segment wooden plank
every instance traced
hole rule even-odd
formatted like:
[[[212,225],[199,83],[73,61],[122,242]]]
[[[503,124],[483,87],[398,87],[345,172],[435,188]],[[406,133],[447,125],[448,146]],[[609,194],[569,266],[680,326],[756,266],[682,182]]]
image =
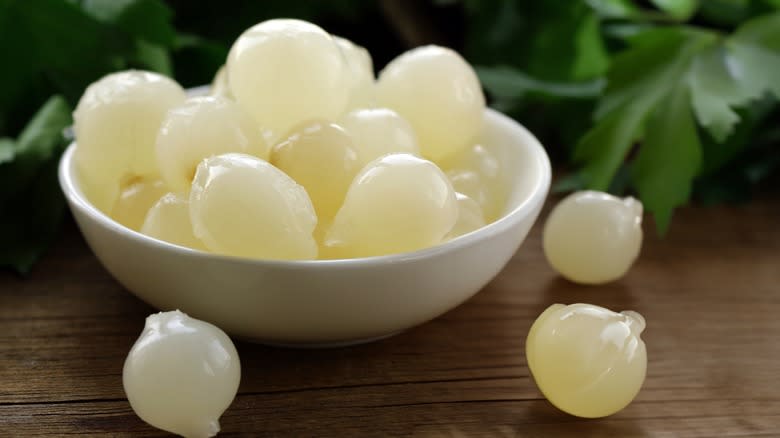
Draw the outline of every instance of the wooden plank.
[[[602,287],[576,286],[557,277],[543,259],[539,225],[504,271],[472,300],[434,321],[387,340],[368,345],[328,350],[287,350],[238,342],[243,371],[239,396],[222,419],[225,434],[273,436],[290,435],[542,436],[780,436],[780,317],[780,229],[780,203],[770,199],[739,207],[690,208],[677,215],[669,236],[659,240],[648,223],[641,259],[625,279]],[[161,435],[134,416],[124,396],[120,377],[124,357],[143,326],[144,317],[153,310],[119,287],[91,255],[72,223],[68,224],[60,242],[26,280],[3,271],[0,283],[0,436],[66,435],[157,436]],[[551,303],[591,302],[613,308],[638,310],[647,317],[648,377],[636,401],[624,411],[607,419],[583,420],[560,413],[543,400],[529,375],[523,353],[525,336],[534,318]]]
[[[247,436],[490,436],[523,437],[579,436],[592,437],[620,436],[703,437],[750,436],[777,436],[777,425],[780,420],[777,402],[768,406],[759,401],[743,405],[729,401],[699,400],[653,403],[637,402],[618,415],[604,419],[588,420],[566,416],[541,400],[473,400],[366,406],[363,399],[366,392],[333,389],[310,394],[254,395],[240,395],[221,419],[222,436],[240,435]],[[12,431],[12,436],[60,435],[73,434],[88,436],[106,434],[113,436],[163,436],[160,432],[138,420],[124,401],[91,401],[82,403],[0,406],[0,415],[4,422],[4,431]]]

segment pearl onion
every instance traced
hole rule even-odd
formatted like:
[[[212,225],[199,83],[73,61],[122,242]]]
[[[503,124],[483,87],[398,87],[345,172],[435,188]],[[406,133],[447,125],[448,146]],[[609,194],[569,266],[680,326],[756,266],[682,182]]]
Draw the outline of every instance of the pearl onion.
[[[153,426],[166,431],[188,437],[212,437],[220,430],[218,419],[231,403],[237,392],[240,380],[240,361],[234,345],[225,333],[211,324],[192,318],[177,310],[155,314],[148,317],[143,331],[131,349],[124,364],[123,377],[124,389],[132,408],[141,419]]]
[[[451,239],[468,233],[483,227],[486,223],[481,209],[478,203],[468,196],[461,193],[456,193],[456,197],[458,205],[458,219],[454,226],[448,235],[446,239]]]
[[[635,398],[645,379],[647,361],[645,344],[640,336],[645,327],[645,319],[634,311],[615,312],[601,307],[588,304],[574,304],[570,305],[554,304],[548,308],[536,319],[529,332],[526,343],[526,356],[529,368],[538,386],[547,399],[558,408],[572,415],[589,418],[603,417],[616,413],[625,407]]]
[[[355,44],[348,39],[333,35],[333,39],[345,57],[351,73],[351,77],[349,82],[350,96],[347,106],[348,109],[369,107],[374,105],[376,99],[375,94],[375,81],[373,67],[373,61],[369,52],[363,47]]]
[[[225,64],[219,68],[212,82],[210,89],[210,95],[215,96],[222,96],[229,99],[234,100],[234,97],[230,89],[228,81],[228,77]]]
[[[296,127],[285,141],[275,146],[272,154],[271,163],[284,172],[305,188],[312,202],[320,222],[330,222],[342,204],[347,191],[353,179],[361,167],[352,137],[339,125],[324,121],[309,121]]]
[[[126,177],[157,175],[158,171],[154,149],[155,138],[167,111],[185,100],[185,92],[176,82],[159,74],[141,71],[126,71],[107,75],[89,86],[81,98],[74,113],[74,128],[77,139],[75,159],[79,171],[94,198],[89,199],[100,209],[109,212],[116,198],[120,181]]]
[[[173,193],[167,193],[158,200],[148,211],[140,231],[145,235],[177,245],[199,250],[207,250],[202,242],[194,236],[193,230],[190,218],[189,200]]]
[[[346,107],[350,91],[348,84],[350,73],[346,60],[330,35],[316,25],[304,21],[289,19],[273,19],[258,24],[245,31],[234,43],[229,53],[227,65],[230,88],[239,103],[251,113],[257,122],[275,132],[277,136],[286,133],[296,124],[304,120],[319,118],[334,120],[341,115]]]
[[[365,165],[377,158],[392,153],[407,153],[420,156],[420,152],[414,131],[410,124],[395,111],[385,108],[356,109],[343,117],[341,122],[344,129],[352,135],[359,153],[360,165]]]
[[[642,204],[633,198],[620,199],[609,194],[592,191],[575,192],[562,200],[552,211],[546,221],[543,233],[543,245],[545,254],[549,262],[561,275],[574,282],[588,284],[598,284],[612,281],[624,276],[639,254],[642,240]]]
[[[112,219],[131,229],[136,231],[140,230],[148,211],[168,190],[164,183],[158,179],[149,180],[145,179],[137,178],[132,180],[122,191],[111,212]]]
[[[508,196],[507,184],[504,180],[503,170],[497,157],[485,144],[475,144],[461,149],[441,162],[441,166],[446,172],[456,190],[467,195],[479,203],[487,220],[492,221],[498,219],[503,213]]]
[[[223,96],[206,96],[191,98],[170,110],[165,117],[156,140],[156,152],[157,160],[162,177],[173,191],[184,193],[188,192],[198,164],[207,157],[233,152],[249,154],[263,159],[269,159],[270,148],[265,141],[259,128],[252,118],[235,102]]]
[[[407,154],[392,154],[381,157],[365,166],[355,178],[348,191],[343,205],[336,215],[332,226],[325,236],[325,246],[329,247],[328,258],[366,257],[413,251],[440,243],[457,221],[458,209],[455,192],[443,172],[432,162]]]
[[[422,152],[425,157],[437,161],[457,151],[475,137],[481,129],[485,102],[480,83],[472,67],[457,53],[449,49],[436,46],[425,46],[410,50],[390,62],[380,74],[377,84],[378,103],[394,110],[411,123],[417,135]]]
[[[85,173],[79,170],[77,175],[80,186],[85,196],[93,206],[106,214],[111,215],[113,209],[121,193],[120,187],[122,178],[118,178],[106,176],[102,178],[93,174]],[[80,167],[77,163],[77,169]]]
[[[310,199],[305,190],[282,171],[265,161],[249,155],[232,153],[207,158],[198,166],[190,194],[190,216],[195,236],[203,242],[209,250],[222,254],[244,257],[267,259],[314,259],[317,255],[317,245],[312,235],[318,220]]]

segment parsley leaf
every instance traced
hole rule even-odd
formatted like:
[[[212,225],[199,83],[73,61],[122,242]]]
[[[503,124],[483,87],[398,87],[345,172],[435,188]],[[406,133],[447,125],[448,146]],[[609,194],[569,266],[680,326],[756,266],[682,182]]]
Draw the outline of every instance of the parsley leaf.
[[[470,61],[478,65],[508,65],[519,69],[530,76],[558,82],[589,80],[602,75],[609,66],[609,57],[599,26],[599,20],[596,12],[584,2],[571,2],[567,0],[550,0],[542,2],[520,2],[513,0],[489,2],[469,0],[464,2],[469,24],[467,29],[465,51]]]
[[[694,178],[698,174],[702,159],[702,149],[689,102],[689,91],[684,82],[678,82],[660,102],[647,122],[646,136],[632,167],[632,179],[646,209],[654,214],[659,233],[664,233],[668,227],[674,208],[686,203],[689,199]]]
[[[644,141],[632,166],[632,181],[647,209],[655,214],[659,231],[664,232],[668,226],[674,208],[687,202],[702,162],[702,144],[696,129],[696,120],[716,143],[724,143],[724,152],[712,151],[711,156],[730,157],[746,142],[742,139],[725,144],[741,120],[738,109],[770,95],[780,99],[780,13],[773,13],[747,21],[728,38],[713,32],[680,26],[658,28],[642,32],[630,38],[631,48],[615,57],[607,76],[608,85],[595,110],[596,125],[582,137],[574,152],[574,159],[582,164],[579,175],[588,187],[599,190],[607,190],[635,144]]]
[[[692,17],[697,10],[699,5],[699,0],[650,0],[654,5],[675,19],[680,21],[684,21]]]
[[[105,24],[117,27],[128,34],[157,45],[164,47],[171,47],[175,41],[176,33],[171,23],[172,12],[166,4],[159,0],[81,0],[80,5],[85,12]]]
[[[629,18],[641,16],[641,11],[629,0],[586,0],[586,3],[601,16],[605,18]]]
[[[691,70],[689,79],[691,88],[692,103],[699,123],[708,130],[716,141],[723,142],[733,133],[735,124],[741,120],[734,109],[745,105],[770,93],[780,99],[780,79],[777,74],[780,70],[780,12],[758,18],[747,22],[721,44],[697,55]]]
[[[13,140],[8,138],[0,138],[0,164],[7,162],[12,160],[15,154],[15,145]]]
[[[693,63],[689,78],[691,93],[692,105],[699,123],[708,130],[716,141],[722,142],[731,135],[740,118],[732,107],[743,104],[754,96],[746,92],[746,86],[740,80],[732,67],[734,62],[733,58],[723,46],[711,48],[697,56]]]
[[[496,98],[519,98],[529,95],[535,95],[556,98],[585,99],[599,97],[604,86],[604,81],[600,79],[586,81],[568,82],[547,81],[539,80],[511,67],[503,66],[495,67],[474,67],[483,86]]]
[[[655,107],[679,81],[687,69],[696,51],[703,45],[711,44],[714,39],[713,35],[703,32],[696,32],[685,29],[670,28],[648,31],[635,41],[636,47],[616,57],[608,74],[608,84],[604,96],[600,100],[595,113],[598,123],[582,137],[575,150],[573,157],[575,161],[583,163],[580,173],[587,186],[596,190],[607,190],[615,174],[634,143],[643,137],[645,120]]]
[[[61,96],[54,96],[45,103],[23,131],[16,142],[6,139],[0,140],[0,156],[10,150],[13,154],[13,161],[0,162],[0,255],[0,267],[10,267],[21,273],[27,273],[34,262],[47,247],[56,234],[64,211],[65,203],[57,181],[57,163],[66,143],[62,135],[63,129],[71,124],[71,108]]]

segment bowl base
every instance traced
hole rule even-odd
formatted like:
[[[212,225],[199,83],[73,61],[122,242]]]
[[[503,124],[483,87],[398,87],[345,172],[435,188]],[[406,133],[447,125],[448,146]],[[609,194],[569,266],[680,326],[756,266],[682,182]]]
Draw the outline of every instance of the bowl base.
[[[272,347],[298,349],[322,349],[346,347],[370,343],[386,339],[395,336],[403,331],[397,331],[391,333],[373,337],[341,341],[327,342],[279,342],[247,337],[235,337],[239,340],[254,343],[260,344]]]

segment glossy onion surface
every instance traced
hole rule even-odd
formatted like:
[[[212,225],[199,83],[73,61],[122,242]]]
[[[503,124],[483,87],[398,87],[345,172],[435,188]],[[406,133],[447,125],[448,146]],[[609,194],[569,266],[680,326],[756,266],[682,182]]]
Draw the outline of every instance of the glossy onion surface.
[[[390,154],[382,157],[370,163],[360,171],[350,187],[342,207],[337,214],[325,240],[325,245],[339,258],[376,256],[411,251],[438,244],[452,229],[458,219],[458,207],[454,190],[442,171],[432,162],[407,154]]]
[[[614,312],[605,308],[588,304],[574,304],[570,305],[554,304],[548,308],[536,319],[529,332],[526,343],[526,355],[529,368],[538,386],[548,400],[559,409],[576,416],[591,418],[607,416],[618,412],[630,403],[638,393],[645,378],[647,361],[645,344],[640,336],[645,327],[645,319],[634,311]]]
[[[123,179],[130,177],[156,175],[158,171],[154,148],[155,139],[163,119],[167,111],[185,100],[185,93],[177,83],[167,77],[151,72],[130,70],[105,76],[88,87],[82,96],[74,113],[74,126],[77,142],[75,158],[79,172],[90,189],[91,201],[103,211],[109,212],[119,190],[118,186]]]
[[[193,97],[170,110],[165,117],[156,140],[156,151],[158,164],[162,176],[173,192],[188,193],[197,166],[203,159],[216,155],[233,152],[249,154],[267,160],[269,156],[270,148],[266,143],[259,128],[252,118],[235,102],[222,96]]]
[[[407,153],[420,156],[420,152],[415,133],[411,125],[396,112],[386,108],[372,108],[368,109],[357,109],[344,116],[341,121],[342,126],[351,134],[359,154],[359,161],[364,165],[384,155],[392,153]]]
[[[305,188],[315,208],[319,221],[330,222],[342,204],[347,191],[353,179],[361,167],[352,137],[337,124],[325,121],[310,121],[302,124],[292,130],[287,139],[274,147],[272,154],[271,163],[280,169]]]
[[[299,122],[315,118],[335,120],[340,116],[346,107],[350,94],[349,82],[351,73],[344,56],[329,34],[316,25],[303,21],[291,19],[273,19],[257,24],[243,33],[232,46],[227,61],[228,79],[233,96],[254,116],[257,123],[274,132],[276,136],[283,135]]]
[[[189,200],[173,193],[168,193],[160,198],[156,204],[150,209],[141,228],[141,232],[151,237],[177,245],[199,250],[207,250],[202,242],[194,236],[190,217]]]
[[[548,261],[561,275],[574,282],[588,284],[598,284],[613,281],[623,276],[629,269],[637,258],[641,248],[642,238],[642,204],[632,197],[621,199],[605,193],[592,191],[583,191],[571,194],[558,203],[548,217],[543,230],[543,248]]]
[[[316,214],[306,191],[286,174],[265,161],[249,155],[232,153],[206,158],[198,167],[190,194],[190,216],[195,236],[203,242],[209,250],[222,254],[244,257],[266,259],[313,259],[317,257],[317,246],[312,234],[317,223]]]
[[[437,46],[425,46],[413,49],[401,55],[389,63],[380,74],[377,85],[378,104],[394,110],[410,122],[416,132],[423,156],[436,161],[453,153],[464,146],[475,137],[481,128],[485,102],[480,83],[472,67],[457,53],[449,49]]]
[[[154,427],[187,437],[212,437],[220,430],[218,419],[231,403],[237,393],[241,373],[239,357],[233,344],[225,333],[213,325],[190,317],[179,311],[156,313],[148,317],[143,331],[126,358],[123,373],[124,389],[132,408],[140,418]]]

